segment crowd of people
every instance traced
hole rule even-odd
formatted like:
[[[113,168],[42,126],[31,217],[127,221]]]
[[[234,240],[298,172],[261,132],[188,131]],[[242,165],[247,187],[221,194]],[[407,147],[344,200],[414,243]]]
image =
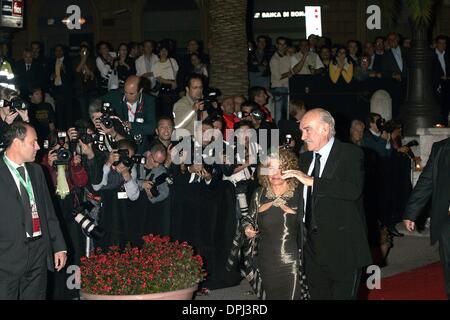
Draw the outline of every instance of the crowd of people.
[[[64,265],[79,265],[81,257],[98,247],[141,245],[143,234],[167,235],[176,240],[188,241],[203,258],[208,276],[199,295],[209,290],[239,284],[242,274],[250,281],[258,297],[270,299],[356,299],[363,268],[373,262],[370,248],[381,250],[383,260],[392,244],[393,236],[403,236],[395,227],[402,219],[411,190],[411,164],[421,161],[411,151],[412,145],[402,145],[401,125],[395,119],[385,122],[379,114],[368,114],[366,124],[356,119],[351,125],[349,143],[341,142],[336,134],[334,117],[324,109],[312,109],[299,100],[289,98],[289,79],[296,75],[322,76],[339,85],[375,77],[393,79],[403,86],[407,78],[406,56],[408,48],[400,45],[399,36],[393,33],[361,46],[358,41],[349,40],[346,46],[334,44],[327,38],[314,36],[299,41],[298,48],[293,47],[289,39],[278,37],[273,49],[267,36],[259,36],[256,44],[249,42],[248,65],[250,88],[247,95],[220,97],[220,88],[209,88],[209,60],[197,40],[189,40],[185,54],[177,54],[173,40],[120,44],[115,52],[107,42],[99,42],[95,57],[88,43],[81,43],[78,55],[72,58],[61,44],[54,49],[54,59],[46,58],[39,42],[34,42],[23,53],[23,59],[14,63],[1,56],[2,66],[14,74],[13,78],[0,74],[1,91],[0,124],[3,152],[0,169],[14,174],[18,190],[12,190],[25,208],[24,212],[25,246],[21,245],[20,272],[10,260],[1,268],[0,279],[7,274],[10,282],[0,282],[0,298],[46,298],[42,283],[48,282],[48,299],[77,299],[80,292],[68,288]],[[448,115],[450,61],[446,52],[446,38],[440,35],[434,43],[433,77],[436,93],[441,98],[444,118]],[[27,256],[30,246],[55,252],[55,268],[62,271],[43,276],[43,259]],[[94,222],[95,229],[84,228],[75,217],[81,214]],[[15,225],[5,233],[20,240],[21,226]],[[15,256],[11,248],[0,248],[0,254]],[[33,283],[31,273],[39,274],[39,282]],[[31,271],[28,259],[37,260]],[[20,284],[25,279],[33,284],[27,287]],[[41,182],[29,185],[30,177]],[[23,176],[17,168],[25,168]],[[45,179],[37,165],[43,168]]]

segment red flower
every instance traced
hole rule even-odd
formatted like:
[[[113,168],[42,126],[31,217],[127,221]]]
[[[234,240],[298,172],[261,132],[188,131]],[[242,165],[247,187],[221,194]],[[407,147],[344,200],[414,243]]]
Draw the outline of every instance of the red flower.
[[[169,237],[164,237],[149,235],[143,237],[144,243],[143,248],[134,248],[127,246],[122,252],[118,246],[110,247],[108,251],[103,253],[99,248],[89,257],[81,257],[82,290],[87,292],[97,294],[121,295],[132,294],[143,294],[183,289],[194,286],[205,278],[206,274],[202,269],[203,261],[201,257],[193,254],[193,249],[185,242],[170,242]]]

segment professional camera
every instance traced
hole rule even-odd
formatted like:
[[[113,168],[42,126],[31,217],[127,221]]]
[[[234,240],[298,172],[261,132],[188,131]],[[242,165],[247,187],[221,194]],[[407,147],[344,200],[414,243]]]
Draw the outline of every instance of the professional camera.
[[[118,152],[120,157],[118,161],[114,162],[113,165],[116,166],[122,163],[128,168],[132,168],[134,164],[145,164],[146,160],[146,157],[141,155],[135,155],[129,158],[129,154],[128,149],[120,149],[116,152]]]
[[[220,97],[221,93],[219,89],[210,88],[206,90],[204,94],[204,98],[198,101],[204,103],[204,108],[203,110],[208,112],[208,114],[212,114],[216,109],[213,104],[213,102],[217,102],[218,97]]]
[[[408,142],[405,146],[409,148],[409,149],[408,153],[407,153],[410,158],[413,159],[415,158],[415,154],[413,152],[411,148],[419,145],[418,141],[417,140],[413,140],[409,142]]]
[[[10,107],[10,111],[11,113],[13,112],[27,110],[29,109],[29,107],[28,103],[23,100],[22,98],[18,97],[13,97],[10,101],[6,100],[0,100],[0,107]]]
[[[287,149],[291,148],[291,144],[293,140],[292,135],[290,134],[286,134],[285,137],[284,144],[283,142],[282,148]]]
[[[105,126],[105,128],[109,129],[113,127],[114,123],[113,124],[113,119],[111,119],[111,116],[113,116],[114,112],[113,108],[109,102],[104,102],[102,103],[101,112],[102,114],[100,118],[100,122]]]
[[[54,161],[54,165],[68,165],[72,157],[72,152],[64,147],[65,141],[67,135],[66,132],[58,132],[57,135],[57,144],[61,147],[57,150],[51,152],[53,153],[57,152],[57,159],[58,160]]]
[[[156,178],[150,191],[154,197],[160,196],[159,195],[158,186],[166,182],[170,185],[174,184],[172,179],[167,173],[163,173],[157,177]],[[152,174],[149,178],[151,180],[153,180]]]
[[[84,202],[77,208],[73,210],[73,214],[75,221],[79,224],[83,231],[87,236],[92,238],[96,240],[101,239],[104,235],[103,229],[95,225],[95,222],[90,218],[89,214],[95,206],[89,202]]]

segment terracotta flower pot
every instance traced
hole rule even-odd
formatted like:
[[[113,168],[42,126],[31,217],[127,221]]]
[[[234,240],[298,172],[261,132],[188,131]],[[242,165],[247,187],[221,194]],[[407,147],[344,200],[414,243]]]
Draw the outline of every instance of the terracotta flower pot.
[[[156,293],[151,294],[133,295],[102,295],[92,294],[81,291],[80,294],[82,300],[192,300],[193,294],[197,289],[198,285],[190,288],[175,291]]]

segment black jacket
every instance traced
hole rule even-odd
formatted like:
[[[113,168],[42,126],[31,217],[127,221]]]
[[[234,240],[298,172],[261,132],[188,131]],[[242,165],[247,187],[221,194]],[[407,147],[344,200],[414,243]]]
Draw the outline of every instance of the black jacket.
[[[433,90],[436,92],[439,86],[441,85],[442,89],[447,87],[450,86],[450,80],[445,81],[441,79],[444,75],[444,70],[443,70],[439,60],[438,56],[435,51],[433,51],[432,60],[432,78]],[[447,51],[444,56],[444,58],[446,66],[446,73],[447,77],[450,77],[450,57]]]
[[[411,194],[405,210],[404,219],[415,221],[430,199],[432,200],[431,215],[431,225],[430,229],[431,243],[434,244],[438,239],[444,225],[448,218],[450,194],[450,170],[447,169],[450,167],[450,138],[434,143],[431,152],[429,159],[419,178],[419,179]]]
[[[330,267],[330,271],[337,274],[365,266],[370,265],[372,261],[368,243],[363,201],[364,175],[364,156],[362,150],[357,146],[341,142],[335,139],[321,177],[314,179],[312,198],[312,208],[317,227],[317,232],[315,245],[317,262]],[[300,155],[300,170],[307,173],[313,158],[313,152],[307,152]]]
[[[21,276],[27,267],[28,259],[28,248],[25,243],[26,238],[25,223],[25,212],[17,186],[9,170],[4,161],[2,156],[0,159],[0,193],[4,199],[8,199],[8,201],[2,201],[0,213],[0,281],[5,278],[16,277]],[[65,242],[62,235],[59,223],[54,211],[53,205],[42,169],[40,166],[34,163],[27,163],[26,168],[30,177],[37,205],[40,220],[42,235],[44,241],[47,248],[47,266],[50,270],[54,270],[53,257],[54,253],[67,250]]]

